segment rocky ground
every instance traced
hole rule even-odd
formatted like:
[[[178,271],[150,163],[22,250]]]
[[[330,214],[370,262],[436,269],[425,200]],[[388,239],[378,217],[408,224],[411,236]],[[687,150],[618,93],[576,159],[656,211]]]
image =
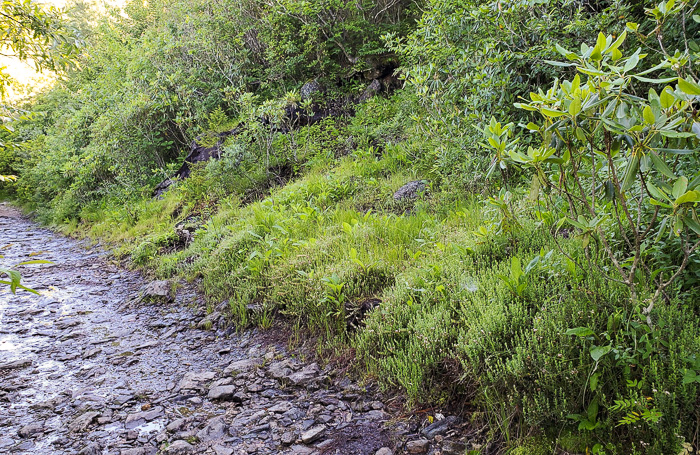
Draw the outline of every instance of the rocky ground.
[[[222,455],[235,454],[463,454],[478,447],[459,419],[433,412],[434,419],[398,417],[394,406],[371,388],[362,388],[329,367],[303,361],[255,329],[239,333],[207,323],[196,291],[164,282],[146,283],[138,273],[121,269],[101,251],[38,227],[6,205],[0,205],[0,262],[7,266],[34,259],[49,259],[53,263],[21,266],[23,283],[41,292],[39,296],[22,291],[13,296],[5,286],[0,288],[0,452],[16,454],[120,454],[124,455],[205,453]]]

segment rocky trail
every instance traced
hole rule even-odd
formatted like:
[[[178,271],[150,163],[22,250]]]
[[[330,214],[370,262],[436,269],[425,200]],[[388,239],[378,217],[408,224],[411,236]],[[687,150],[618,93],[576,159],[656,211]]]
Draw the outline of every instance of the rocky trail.
[[[37,258],[53,263],[22,266],[23,283],[41,292],[39,296],[20,290],[15,296],[5,287],[0,288],[0,453],[23,454],[120,454],[124,455],[205,453],[221,455],[240,454],[388,454],[405,453],[464,454],[468,446],[457,437],[465,432],[457,417],[439,418],[432,423],[395,416],[401,405],[385,400],[375,391],[362,388],[334,370],[300,360],[256,329],[239,333],[203,323],[197,292],[185,286],[174,292],[166,282],[146,283],[138,273],[120,268],[103,252],[39,227],[8,206],[0,204],[0,260],[6,266]],[[148,298],[173,301],[149,304]]]

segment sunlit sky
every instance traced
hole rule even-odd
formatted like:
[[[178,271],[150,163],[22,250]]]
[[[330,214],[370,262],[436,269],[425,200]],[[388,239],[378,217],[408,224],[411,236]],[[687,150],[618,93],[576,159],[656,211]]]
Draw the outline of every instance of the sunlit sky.
[[[15,58],[0,56],[0,66],[6,67],[5,72],[21,85],[29,87],[41,87],[53,82],[55,76],[50,73],[38,74],[31,62],[23,62]],[[42,4],[54,6],[60,8],[65,8],[68,0],[42,0],[35,2]],[[92,4],[99,4],[108,3],[111,5],[122,5],[126,3],[126,0],[92,0]],[[9,88],[8,95],[9,100],[15,100],[23,96],[23,90],[16,90]]]

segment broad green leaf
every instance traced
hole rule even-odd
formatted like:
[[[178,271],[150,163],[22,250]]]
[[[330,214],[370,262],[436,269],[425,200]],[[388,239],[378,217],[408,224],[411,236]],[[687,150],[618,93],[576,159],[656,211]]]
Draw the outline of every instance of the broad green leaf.
[[[673,198],[677,199],[686,192],[688,185],[688,179],[683,176],[678,178],[674,184],[673,188],[672,193]]]
[[[623,31],[623,32],[609,47],[606,52],[612,52],[618,48],[625,40],[627,35],[627,31]]]
[[[647,105],[643,110],[643,118],[645,122],[645,123],[650,124],[654,124],[654,123],[656,119],[652,110],[650,106]]]
[[[690,217],[683,217],[683,220],[686,225],[698,235],[700,235],[700,223],[699,223],[694,219]]]
[[[678,85],[680,90],[687,94],[694,95],[700,95],[700,85],[692,81],[681,79],[683,78],[678,78]]]
[[[597,362],[604,356],[610,352],[612,348],[610,345],[606,345],[608,346],[596,346],[592,348],[591,347],[590,354],[591,356],[594,361]]]
[[[673,208],[670,204],[665,203],[653,198],[649,198],[651,199],[649,200],[652,205],[659,206],[670,209]]]
[[[540,111],[543,115],[550,117],[559,117],[566,114],[564,112],[546,107],[542,107],[541,106]]]
[[[627,60],[623,68],[623,72],[627,73],[628,72],[634,69],[637,65],[639,61],[639,54],[640,50],[639,50],[629,58]]]
[[[666,86],[662,91],[660,95],[660,101],[662,108],[666,109],[672,106],[675,102],[675,97],[671,88],[672,87]]]
[[[649,155],[654,165],[654,168],[660,172],[667,177],[674,179],[676,178],[672,171],[665,162],[662,158],[652,151]]]
[[[686,192],[674,201],[674,205],[679,206],[685,203],[694,203],[700,201],[700,192],[691,190]]]
[[[700,382],[699,379],[700,379],[694,370],[686,370],[686,371],[682,380],[683,384],[689,384],[697,381]]]
[[[576,116],[581,110],[582,106],[581,98],[579,97],[575,97],[571,102],[571,103],[568,110],[569,112],[572,116]]]

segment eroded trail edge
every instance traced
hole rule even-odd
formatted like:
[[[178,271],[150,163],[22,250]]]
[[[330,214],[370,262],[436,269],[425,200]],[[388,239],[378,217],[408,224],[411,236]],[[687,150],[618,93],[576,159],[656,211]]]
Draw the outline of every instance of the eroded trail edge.
[[[41,292],[40,297],[23,291],[13,295],[4,287],[0,292],[0,452],[42,454],[61,453],[106,454],[203,453],[230,454],[337,454],[446,453],[465,453],[463,444],[442,438],[457,429],[456,419],[443,419],[427,434],[406,421],[393,419],[384,400],[317,363],[302,363],[282,348],[266,342],[256,329],[242,333],[196,329],[196,322],[203,317],[189,308],[202,308],[194,291],[180,287],[172,304],[126,305],[146,283],[138,273],[121,269],[102,252],[39,227],[6,205],[0,205],[0,243],[4,264],[11,265],[33,258],[49,260],[53,263],[20,267],[25,284]]]

